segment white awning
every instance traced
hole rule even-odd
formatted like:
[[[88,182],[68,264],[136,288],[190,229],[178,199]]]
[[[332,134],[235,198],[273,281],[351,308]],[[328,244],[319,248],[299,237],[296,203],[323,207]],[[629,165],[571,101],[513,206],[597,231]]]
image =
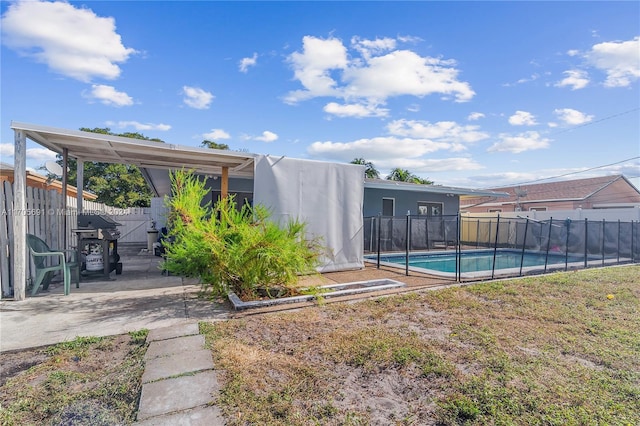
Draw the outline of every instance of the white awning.
[[[66,147],[69,156],[85,161],[90,161],[138,165],[157,196],[167,195],[169,188],[168,170],[185,168],[200,174],[221,176],[223,167],[228,168],[229,177],[253,178],[255,154],[204,148],[197,148],[109,135],[43,126],[12,121],[11,129],[24,131],[27,138],[57,153],[61,154]]]

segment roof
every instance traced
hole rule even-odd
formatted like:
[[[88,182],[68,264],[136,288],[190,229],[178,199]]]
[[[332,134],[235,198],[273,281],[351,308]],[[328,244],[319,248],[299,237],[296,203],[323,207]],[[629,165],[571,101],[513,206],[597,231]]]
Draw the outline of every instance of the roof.
[[[633,188],[638,191],[623,175],[610,175],[600,177],[570,180],[560,181],[545,183],[502,187],[490,189],[496,191],[505,192],[509,194],[509,198],[505,200],[500,200],[499,204],[518,202],[567,201],[580,201],[588,198],[610,185],[619,180],[624,180]],[[470,202],[479,202],[483,200],[467,200]]]
[[[438,185],[428,185],[405,182],[379,179],[365,179],[364,188],[387,189],[405,191],[429,193],[450,194],[466,197],[472,196],[473,197],[508,197],[508,194],[504,192],[489,190],[483,190],[464,188],[453,187]]]
[[[60,195],[63,191],[62,186],[62,182],[58,180],[50,180],[48,177],[32,171],[26,170],[27,187],[41,188],[47,190],[56,190]],[[4,162],[0,162],[0,181],[4,180],[8,180],[9,182],[13,182],[14,176],[14,167]],[[83,189],[83,199],[92,201],[97,199],[97,195]],[[67,188],[68,192],[71,197],[75,197],[77,193],[77,187],[68,184]]]
[[[61,154],[66,147],[68,155],[82,160],[135,165],[141,168],[143,174],[158,195],[166,194],[167,170],[187,168],[197,173],[209,175],[221,175],[223,166],[228,168],[230,177],[253,178],[255,154],[205,148],[197,148],[117,136],[57,128],[12,121],[11,129],[25,131],[26,137],[55,152]]]

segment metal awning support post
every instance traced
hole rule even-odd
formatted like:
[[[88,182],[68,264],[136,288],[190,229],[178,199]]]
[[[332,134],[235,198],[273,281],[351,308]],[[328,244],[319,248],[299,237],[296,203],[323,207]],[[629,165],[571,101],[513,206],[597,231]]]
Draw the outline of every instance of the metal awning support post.
[[[13,223],[14,230],[13,253],[13,284],[14,300],[19,301],[25,300],[26,295],[26,274],[28,257],[27,256],[26,236],[27,232],[26,207],[26,133],[21,130],[14,130],[14,190]]]
[[[77,177],[76,181],[77,195],[76,200],[77,198],[77,211],[78,215],[83,213],[83,179],[84,163],[79,157],[76,162],[77,166]]]
[[[63,249],[67,249],[67,197],[68,175],[68,149],[64,147],[63,152],[63,163],[62,186],[62,199],[63,219],[63,241],[62,245]]]

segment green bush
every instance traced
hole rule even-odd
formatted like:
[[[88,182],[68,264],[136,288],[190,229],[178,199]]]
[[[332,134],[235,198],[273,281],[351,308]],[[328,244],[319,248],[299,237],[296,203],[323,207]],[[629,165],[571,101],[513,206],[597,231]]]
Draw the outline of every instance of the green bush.
[[[227,295],[231,290],[241,297],[255,298],[258,290],[286,289],[285,293],[293,294],[299,274],[315,272],[321,248],[318,239],[306,240],[306,224],[293,220],[282,227],[269,219],[270,213],[265,207],[244,205],[239,209],[232,196],[220,200],[214,205],[204,200],[209,191],[206,187],[206,179],[200,179],[191,172],[176,171],[171,173],[172,198],[167,201],[170,208],[169,227],[169,241],[166,245],[167,257],[164,266],[170,272],[186,276],[198,277],[204,286],[216,295]]]

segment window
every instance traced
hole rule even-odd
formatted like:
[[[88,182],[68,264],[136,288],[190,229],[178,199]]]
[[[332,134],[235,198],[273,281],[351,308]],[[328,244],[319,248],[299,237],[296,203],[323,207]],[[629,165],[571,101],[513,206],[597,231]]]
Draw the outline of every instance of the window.
[[[488,212],[493,213],[497,213],[502,212],[502,209],[488,209]]]
[[[442,216],[443,212],[443,203],[419,202],[418,203],[418,215],[425,215],[430,217],[433,216]]]
[[[394,216],[395,212],[395,199],[391,198],[383,198],[382,201],[382,215],[385,216]]]
[[[529,211],[547,211],[547,208],[545,207],[531,207],[530,206]]]

